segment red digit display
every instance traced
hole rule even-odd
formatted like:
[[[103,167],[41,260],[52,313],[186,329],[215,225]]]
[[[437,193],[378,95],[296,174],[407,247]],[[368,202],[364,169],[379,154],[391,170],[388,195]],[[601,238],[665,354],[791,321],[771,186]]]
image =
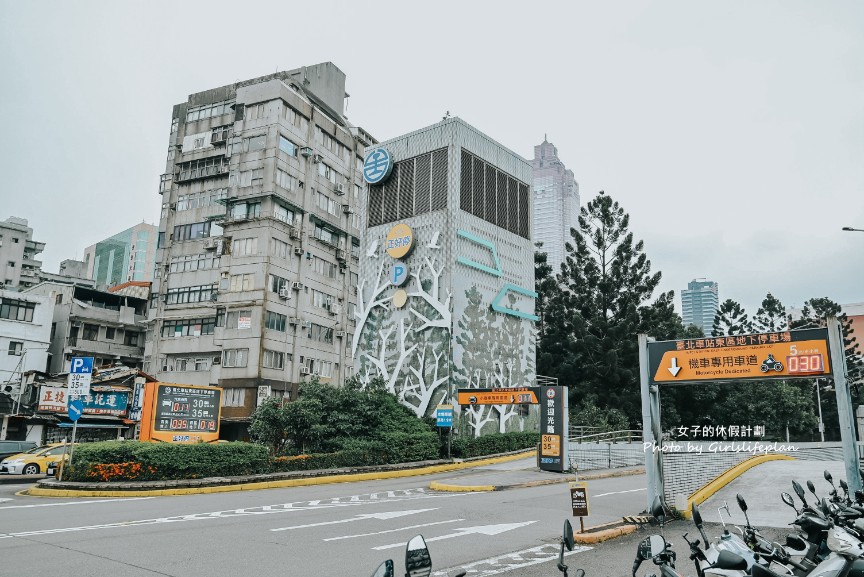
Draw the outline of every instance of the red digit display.
[[[822,354],[811,354],[807,355],[786,356],[788,371],[791,374],[814,373],[820,373],[824,372],[823,358]]]

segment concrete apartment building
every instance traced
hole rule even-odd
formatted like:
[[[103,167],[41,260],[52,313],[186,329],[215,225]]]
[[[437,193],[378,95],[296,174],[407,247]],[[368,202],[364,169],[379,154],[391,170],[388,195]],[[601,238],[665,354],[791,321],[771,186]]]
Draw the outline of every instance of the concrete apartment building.
[[[578,219],[580,208],[579,188],[572,171],[567,168],[558,156],[557,148],[544,138],[544,142],[534,147],[533,172],[534,235],[532,240],[536,243],[542,242],[541,250],[547,254],[547,261],[556,275],[560,272],[560,266],[566,259],[565,243],[572,240],[570,232],[571,228],[578,228]]]
[[[349,123],[344,115],[345,75],[330,62],[261,77],[197,93],[173,107],[166,170],[160,181],[162,209],[143,370],[165,382],[223,386],[223,437],[240,438],[259,398],[271,395],[296,398],[298,382],[317,374],[323,382],[339,383],[354,372],[350,351],[356,291],[361,223],[356,207],[366,194],[361,172],[365,147],[376,142],[365,131]]]
[[[84,252],[84,261],[87,267],[87,277],[93,279],[97,287],[106,289],[130,281],[152,281],[155,262],[158,227],[143,222],[86,248]]]
[[[719,308],[718,283],[704,279],[695,279],[688,283],[688,288],[681,291],[682,313],[683,322],[685,326],[694,325],[700,327],[705,335],[710,335],[713,328],[714,319]]]
[[[9,217],[4,221],[0,221],[0,288],[15,289],[25,289],[38,283],[41,270],[42,262],[34,258],[44,250],[45,243],[33,240],[33,229],[29,227],[27,219],[15,217]]]
[[[453,403],[456,388],[533,386],[535,381],[534,276],[532,234],[531,163],[458,118],[448,118],[434,125],[384,142],[370,150],[363,171],[370,185],[368,200],[362,207],[369,227],[364,231],[356,329],[351,343],[360,379],[383,378],[387,388],[420,417],[434,415],[437,403]],[[517,405],[463,405],[458,413],[471,435],[526,429],[535,424],[522,420],[529,412]]]

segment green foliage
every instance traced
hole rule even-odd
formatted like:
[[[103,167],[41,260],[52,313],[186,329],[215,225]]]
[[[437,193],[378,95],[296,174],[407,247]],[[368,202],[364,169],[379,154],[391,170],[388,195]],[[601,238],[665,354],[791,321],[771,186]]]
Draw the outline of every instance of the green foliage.
[[[288,440],[285,434],[285,430],[287,426],[286,416],[281,399],[270,397],[263,402],[252,415],[249,429],[250,437],[254,442],[267,446],[271,455],[275,455],[282,450]]]
[[[108,441],[93,443],[86,443],[76,447],[73,466],[64,469],[64,479],[71,481],[106,480],[116,481],[133,480],[139,481],[156,480],[189,479],[218,476],[231,476],[264,473],[269,470],[267,449],[260,445],[245,443],[187,444],[155,443],[132,441]],[[141,473],[130,479],[120,475],[105,479],[97,479],[93,475],[98,465],[137,463],[142,466]]]
[[[718,336],[739,335],[748,334],[752,332],[752,324],[740,304],[731,299],[727,299],[721,305],[714,319],[711,336],[718,337]]]
[[[451,456],[455,458],[466,458],[482,456],[533,448],[537,446],[540,441],[540,434],[536,432],[509,432],[505,433],[491,434],[477,437],[454,436],[451,443]],[[446,443],[442,447],[446,455]]]
[[[571,417],[573,424],[598,428],[600,432],[605,432],[625,430],[630,428],[627,416],[615,408],[600,408],[589,400],[584,402],[575,413]]]

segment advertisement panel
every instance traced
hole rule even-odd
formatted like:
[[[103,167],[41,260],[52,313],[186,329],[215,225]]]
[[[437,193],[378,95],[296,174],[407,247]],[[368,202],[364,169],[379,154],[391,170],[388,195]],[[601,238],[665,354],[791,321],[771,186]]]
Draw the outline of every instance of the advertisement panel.
[[[206,387],[168,383],[147,383],[145,387],[145,396],[141,422],[141,440],[181,443],[210,442],[218,440],[221,411],[221,399],[222,389],[217,387]]]

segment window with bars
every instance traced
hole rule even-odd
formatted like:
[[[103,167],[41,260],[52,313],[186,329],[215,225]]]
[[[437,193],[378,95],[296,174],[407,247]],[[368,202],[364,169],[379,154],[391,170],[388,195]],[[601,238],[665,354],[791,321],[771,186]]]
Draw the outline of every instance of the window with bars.
[[[511,176],[463,149],[461,153],[460,198],[460,206],[462,210],[526,239],[530,239],[530,190],[528,185]]]
[[[163,338],[172,338],[188,336],[213,335],[216,322],[216,317],[208,318],[178,319],[164,320],[162,327],[161,334]]]
[[[447,204],[447,149],[444,148],[395,163],[391,177],[382,185],[369,186],[369,207],[368,226],[375,226],[446,208]]]

